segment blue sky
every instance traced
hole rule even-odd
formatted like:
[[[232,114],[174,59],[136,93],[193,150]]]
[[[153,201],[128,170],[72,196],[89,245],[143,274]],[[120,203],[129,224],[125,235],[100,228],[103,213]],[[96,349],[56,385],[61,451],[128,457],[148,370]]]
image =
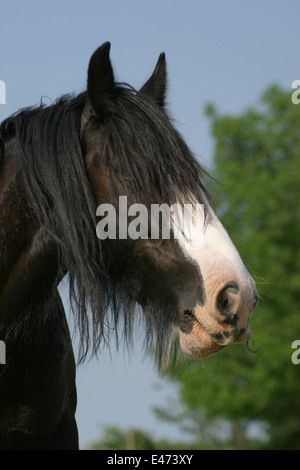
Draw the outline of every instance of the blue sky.
[[[106,40],[112,42],[111,56],[116,78],[139,88],[151,74],[160,52],[165,51],[167,60],[169,84],[168,102],[170,111],[183,135],[204,166],[209,168],[212,164],[213,144],[210,134],[209,123],[203,112],[206,102],[213,102],[220,112],[238,114],[249,106],[255,105],[265,88],[275,82],[288,90],[294,80],[300,79],[298,52],[300,37],[299,19],[300,5],[298,0],[172,0],[126,0],[54,0],[50,1],[32,0],[13,0],[0,3],[0,79],[6,82],[6,105],[0,104],[0,121],[21,107],[38,104],[43,95],[46,103],[65,93],[82,91],[85,87],[88,61],[94,50]],[[124,360],[122,353],[110,355],[105,352],[97,362],[93,360],[78,370],[78,390],[79,400],[77,416],[82,446],[99,435],[100,424],[116,424],[124,428],[134,426],[153,431],[157,435],[166,434],[175,435],[175,431],[154,419],[151,406],[162,405],[176,395],[173,387],[164,380],[159,379],[150,361],[143,362],[138,347],[129,359]]]

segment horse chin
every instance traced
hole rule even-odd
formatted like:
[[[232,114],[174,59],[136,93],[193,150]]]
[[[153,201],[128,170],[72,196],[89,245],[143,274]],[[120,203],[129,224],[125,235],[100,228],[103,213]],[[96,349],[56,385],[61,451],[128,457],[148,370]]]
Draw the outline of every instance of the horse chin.
[[[225,347],[224,345],[217,344],[198,321],[195,321],[193,325],[192,330],[187,334],[181,331],[179,333],[180,347],[183,353],[190,357],[194,359],[199,359],[207,357],[219,351]]]

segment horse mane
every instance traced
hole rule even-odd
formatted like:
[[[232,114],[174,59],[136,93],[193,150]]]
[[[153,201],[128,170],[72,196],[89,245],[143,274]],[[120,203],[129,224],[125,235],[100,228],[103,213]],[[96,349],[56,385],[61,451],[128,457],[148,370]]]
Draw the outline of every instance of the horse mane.
[[[136,305],[123,288],[109,279],[103,257],[103,245],[96,235],[96,202],[87,175],[80,136],[81,118],[87,96],[84,92],[76,96],[65,95],[49,106],[41,105],[34,108],[23,109],[5,120],[0,126],[0,138],[4,143],[14,137],[20,156],[20,168],[30,208],[41,226],[57,244],[63,272],[58,273],[58,278],[68,271],[70,287],[70,301],[80,331],[81,343],[81,361],[85,358],[91,344],[94,354],[102,341],[108,343],[111,333],[115,333],[118,343],[118,330],[121,322],[128,345],[133,332],[133,321]],[[113,172],[116,165],[124,178],[124,187],[135,195],[138,202],[148,205],[155,202],[171,204],[180,196],[187,203],[193,195],[193,202],[203,203],[210,198],[203,183],[205,172],[173,126],[172,122],[163,109],[159,109],[151,100],[125,84],[117,84],[116,97],[110,116],[101,124],[95,116],[87,131],[97,138],[98,152],[112,176],[111,180],[114,184]],[[157,344],[157,356],[160,362],[170,338],[166,332],[171,329],[166,315],[146,317],[146,341],[149,347],[155,338]],[[107,310],[111,315],[112,323],[108,323]]]

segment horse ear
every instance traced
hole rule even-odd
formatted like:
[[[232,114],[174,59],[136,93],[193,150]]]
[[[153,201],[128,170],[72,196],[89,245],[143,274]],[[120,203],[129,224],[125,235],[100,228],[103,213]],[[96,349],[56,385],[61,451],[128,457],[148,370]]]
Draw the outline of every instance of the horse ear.
[[[159,106],[163,107],[165,103],[166,85],[167,80],[166,77],[166,66],[165,53],[161,53],[158,60],[153,73],[148,80],[140,90],[140,92],[152,98]]]
[[[110,48],[111,46],[109,42],[106,42],[95,51],[90,60],[88,70],[87,93],[89,102],[98,117],[102,118],[109,113],[112,107],[112,100],[114,93],[114,76],[112,67],[109,56]]]

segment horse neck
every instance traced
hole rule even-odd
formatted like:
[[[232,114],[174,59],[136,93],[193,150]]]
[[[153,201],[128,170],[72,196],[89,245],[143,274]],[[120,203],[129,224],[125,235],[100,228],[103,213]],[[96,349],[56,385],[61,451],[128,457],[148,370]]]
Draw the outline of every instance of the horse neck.
[[[2,324],[8,322],[17,315],[38,305],[42,305],[43,302],[58,283],[59,261],[57,246],[39,225],[34,216],[30,213],[25,192],[22,186],[22,176],[19,168],[17,155],[8,155],[5,156],[9,163],[0,176],[0,319]]]

